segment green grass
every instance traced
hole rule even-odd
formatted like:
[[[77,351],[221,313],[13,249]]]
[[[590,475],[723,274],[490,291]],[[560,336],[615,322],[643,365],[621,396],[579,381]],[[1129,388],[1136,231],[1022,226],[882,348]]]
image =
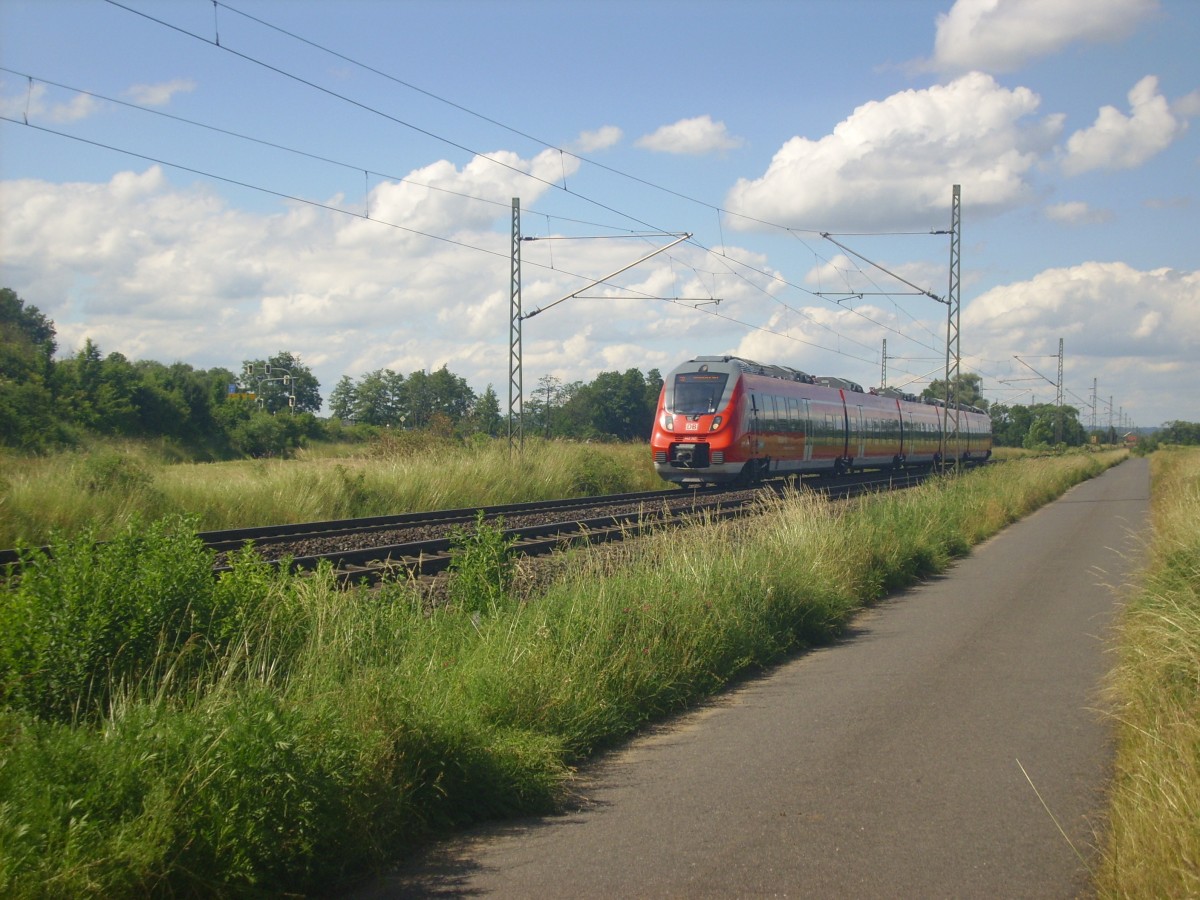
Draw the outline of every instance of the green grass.
[[[1151,459],[1153,536],[1149,545],[1150,559],[1142,587],[1127,606],[1122,623],[1120,663],[1111,677],[1109,694],[1118,722],[1118,750],[1110,799],[1109,838],[1097,882],[1101,897],[1200,897],[1200,449],[1158,451]]]
[[[0,480],[0,547],[47,544],[55,534],[76,535],[88,531],[103,539],[118,533],[135,520],[147,521],[174,514],[194,516],[201,531],[457,507],[467,508],[553,498],[662,488],[645,444],[588,444],[527,439],[523,453],[510,455],[506,440],[463,442],[404,432],[364,445],[346,445],[340,449],[351,455],[333,456],[335,448],[322,445],[298,452],[295,459],[182,464],[153,444],[104,443],[91,450],[36,458],[5,452]]]
[[[182,607],[171,587],[208,557],[169,528],[134,530],[154,561],[135,588],[81,557],[69,565],[69,587],[24,583],[6,595],[0,724],[0,894],[15,896],[247,895],[324,891],[403,854],[433,834],[481,819],[551,810],[560,802],[574,763],[651,721],[686,707],[737,677],[839,633],[856,609],[939,569],[974,543],[1121,457],[1080,456],[1007,463],[905,492],[836,505],[802,494],[768,504],[758,518],[701,526],[684,541],[669,531],[598,551],[574,550],[547,575],[520,565],[508,572],[486,527],[460,541],[457,574],[480,585],[431,610],[407,583],[342,594],[327,571],[303,578],[272,575],[247,556],[221,584]],[[61,607],[79,624],[45,637],[52,610]],[[214,631],[190,615],[204,608]],[[153,650],[132,650],[151,633]],[[50,677],[62,664],[71,678]]]

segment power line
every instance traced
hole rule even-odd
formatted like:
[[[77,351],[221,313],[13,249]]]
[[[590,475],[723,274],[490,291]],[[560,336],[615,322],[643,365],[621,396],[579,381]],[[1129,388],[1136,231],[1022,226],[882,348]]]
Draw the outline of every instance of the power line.
[[[222,44],[216,27],[219,23],[214,21],[214,39],[209,39],[115,0],[106,0],[109,4],[184,35],[228,52],[236,57],[264,68],[314,90],[432,138],[481,159],[484,159],[548,187],[562,191],[630,221],[637,222],[645,227],[655,228],[655,226],[630,214],[625,213],[594,198],[568,190],[566,187],[529,173],[487,155],[480,153],[458,142],[396,117],[312,81]],[[765,220],[737,213],[637,177],[557,147],[514,129],[498,121],[474,112],[458,104],[455,104],[433,93],[416,87],[309,40],[286,31],[214,0],[214,20],[216,20],[216,7],[222,7],[434,98],[532,140],[594,166],[718,212],[718,223],[720,214],[734,216],[789,233],[801,232],[805,229],[788,228]],[[463,242],[424,232],[394,223],[372,218],[369,215],[361,215],[329,205],[305,199],[285,192],[280,192],[180,164],[178,164],[40,126],[32,126],[44,132],[55,134],[250,189],[257,190],[280,198],[301,202],[334,212],[374,221],[380,221],[382,224],[436,240],[496,255],[501,255],[483,248],[474,247]],[[819,295],[778,275],[731,258],[727,254],[721,254],[697,241],[691,242],[702,251],[720,257],[729,274],[740,278],[791,311],[812,321],[812,317],[785,303],[765,290],[761,285],[756,285],[752,279],[747,279],[742,272],[735,271],[731,266],[739,267],[746,271],[755,272],[777,282],[813,296]],[[262,141],[211,126],[214,130],[235,136],[253,140],[282,150],[297,152],[317,160],[363,171],[365,176],[370,170],[300,151],[267,141]],[[848,310],[876,326],[905,337],[902,331],[875,320],[850,307]],[[819,324],[838,336],[839,340],[846,340],[865,347],[865,345],[820,323]],[[809,345],[851,358],[861,359],[838,349],[822,347],[816,344]],[[496,201],[459,194],[470,199],[501,205]],[[696,269],[685,261],[679,261],[698,273]],[[446,190],[429,185],[423,185],[434,190]],[[769,329],[757,328],[768,333],[778,334]],[[24,124],[13,119],[7,119],[17,124]],[[383,177],[394,178],[394,176],[379,174]],[[166,116],[184,121],[180,117]],[[555,217],[570,222],[565,217]],[[445,191],[456,195],[459,192]],[[410,180],[406,183],[419,184]],[[721,317],[736,321],[726,316]],[[395,179],[404,182],[406,179]],[[574,275],[565,271],[564,274]]]
[[[526,178],[553,189],[561,190],[614,214],[631,220],[653,230],[663,231],[667,230],[618,210],[588,196],[569,191],[558,185],[455,141],[402,119],[250,55],[231,48],[146,13],[113,0],[105,0],[107,3],[216,48],[322,93],[438,141]]]
[[[0,72],[6,72],[30,81],[73,92],[141,112],[303,157],[356,172],[466,199],[507,209],[508,204],[488,198],[418,181],[408,177],[371,169],[360,164],[347,162],[204,122],[199,121],[85,89],[22,72],[0,65]],[[535,214],[574,224],[622,231],[615,226],[529,210]],[[615,238],[635,236],[627,233],[611,235]]]
[[[0,120],[110,151],[121,153],[152,163],[165,166],[283,199],[312,206],[323,210],[382,225],[470,250],[508,260],[508,254],[423,231],[302,197],[133,151],[43,126],[0,115]],[[873,362],[835,348],[826,347],[791,335],[748,323],[713,310],[702,309],[674,298],[659,298],[633,290],[647,299],[659,299],[754,330],[769,334],[869,364]],[[559,273],[583,279],[587,276],[555,268]],[[538,268],[550,268],[534,262]]]
[[[272,30],[464,112],[560,153],[568,155],[601,169],[726,215],[732,215],[790,233],[807,229],[797,229],[738,213],[673,190],[576,154],[412,84],[374,67],[221,2],[213,0],[214,8],[222,7]],[[656,231],[669,230],[620,211],[595,199],[524,172],[453,141],[357,101],[220,43],[218,34],[213,41],[113,0],[105,0],[110,4],[218,48],[317,90],[417,131],[422,134],[521,174],[549,187],[557,189]],[[863,315],[866,320],[906,338],[900,331]],[[818,296],[801,286],[785,280],[785,284],[810,295]],[[713,250],[694,240],[693,244],[706,252],[716,255]],[[770,274],[746,266],[762,275]]]
[[[0,120],[30,128],[39,131],[115,152],[121,153],[159,165],[165,166],[291,201],[306,204],[314,207],[383,225],[424,237],[488,254],[508,258],[505,254],[468,244],[464,242],[401,225],[317,201],[243,181],[112,145],[106,143],[15,119],[5,115],[0,115]]]

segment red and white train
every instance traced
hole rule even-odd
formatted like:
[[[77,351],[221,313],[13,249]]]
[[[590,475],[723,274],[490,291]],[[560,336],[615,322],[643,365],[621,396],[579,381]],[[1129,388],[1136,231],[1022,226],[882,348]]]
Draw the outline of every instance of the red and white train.
[[[666,378],[659,400],[651,442],[656,471],[664,480],[681,484],[751,483],[762,478],[818,472],[842,473],[861,468],[891,468],[940,464],[943,460],[982,461],[990,456],[992,443],[990,415],[981,410],[961,406],[958,412],[958,441],[948,452],[943,448],[945,404],[925,401],[892,389],[867,392],[854,382],[832,377],[815,378],[789,367],[763,365],[733,356],[700,356],[675,368]]]

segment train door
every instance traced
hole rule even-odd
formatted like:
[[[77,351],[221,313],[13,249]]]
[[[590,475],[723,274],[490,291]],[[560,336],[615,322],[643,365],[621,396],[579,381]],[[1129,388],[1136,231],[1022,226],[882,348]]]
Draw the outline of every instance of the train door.
[[[768,462],[768,471],[778,471],[778,460],[786,435],[784,434],[786,427],[782,420],[786,413],[786,409],[782,399],[772,395],[762,399],[766,421],[766,438]]]
[[[858,404],[851,413],[851,427],[852,433],[851,448],[855,450],[855,458],[860,459],[866,457],[866,443],[867,437],[865,429],[862,406]]]
[[[813,425],[812,421],[810,401],[802,398],[799,402],[800,406],[799,411],[802,421],[801,429],[803,438],[803,458],[806,462],[812,459]]]
[[[752,391],[747,394],[746,409],[746,424],[745,431],[747,438],[747,458],[753,458],[758,455],[762,445],[759,418],[759,398]]]

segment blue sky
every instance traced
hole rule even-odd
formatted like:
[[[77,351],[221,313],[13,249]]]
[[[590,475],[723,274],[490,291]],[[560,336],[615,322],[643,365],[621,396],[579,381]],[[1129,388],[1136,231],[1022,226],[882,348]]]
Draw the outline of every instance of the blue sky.
[[[948,291],[949,237],[951,186],[962,184],[962,368],[979,374],[992,402],[1052,402],[1061,338],[1066,399],[1098,422],[1200,421],[1200,272],[1197,261],[1200,88],[1200,6],[1190,0],[785,0],[596,2],[224,0],[0,0],[0,281],[54,319],[66,354],[91,337],[107,354],[238,370],[242,361],[289,349],[313,369],[326,396],[341,376],[447,366],[476,387],[508,391],[510,199],[520,197],[522,235],[548,239],[522,242],[522,296],[526,312],[552,303],[669,242],[646,231],[693,233],[690,240],[524,322],[525,388],[547,374],[568,382],[631,367],[666,370],[694,355],[726,352],[879,385],[886,339],[888,383],[917,389],[941,371],[947,308],[904,282],[943,297]]]

